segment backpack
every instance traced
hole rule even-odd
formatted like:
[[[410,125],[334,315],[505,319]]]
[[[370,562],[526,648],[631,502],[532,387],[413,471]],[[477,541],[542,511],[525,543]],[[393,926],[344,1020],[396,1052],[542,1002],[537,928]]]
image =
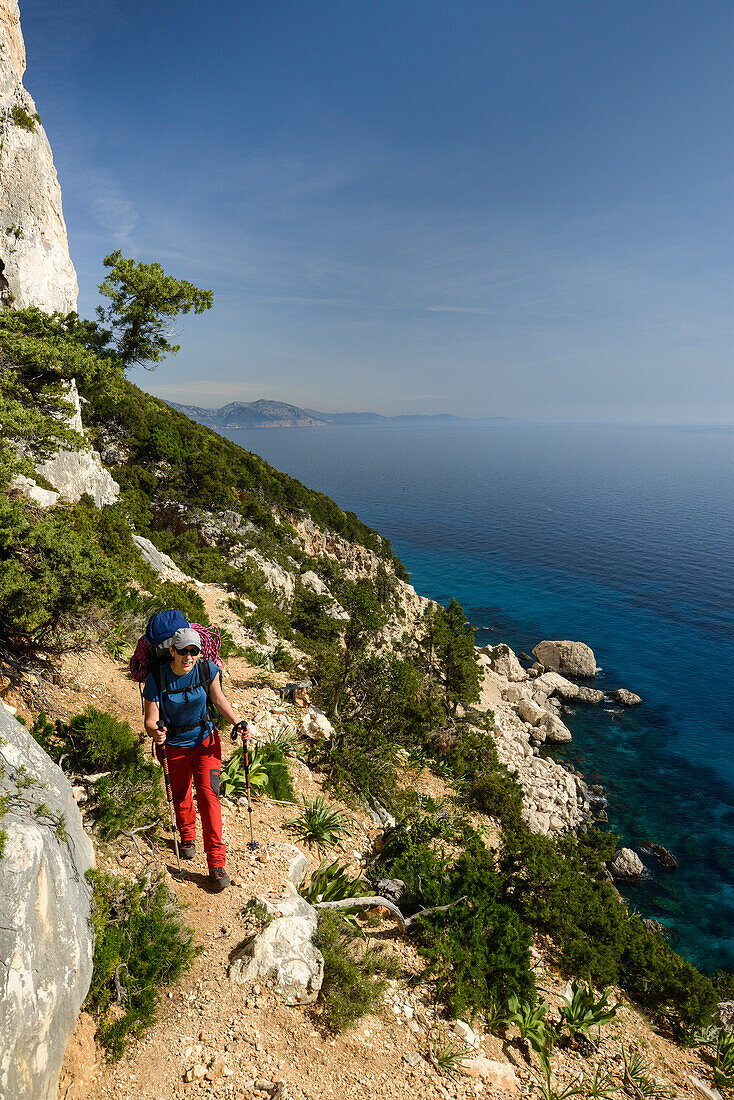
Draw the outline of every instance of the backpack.
[[[188,628],[195,629],[201,639],[201,655],[197,663],[200,684],[204,687],[207,697],[207,712],[212,719],[216,716],[209,698],[210,676],[209,661],[213,661],[221,670],[224,666],[220,656],[221,640],[219,630],[194,623],[190,624],[181,611],[172,609],[156,613],[149,620],[145,632],[139,639],[129,665],[129,676],[139,684],[142,711],[144,715],[142,686],[149,674],[153,675],[162,704],[166,693],[163,681],[163,666],[171,662],[170,652],[165,644],[179,629]]]

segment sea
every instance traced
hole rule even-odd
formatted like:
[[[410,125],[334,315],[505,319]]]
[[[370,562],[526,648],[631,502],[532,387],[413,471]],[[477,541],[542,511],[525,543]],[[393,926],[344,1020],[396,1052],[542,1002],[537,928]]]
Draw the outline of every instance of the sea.
[[[478,425],[226,430],[222,434],[313,488],[324,492],[391,540],[419,593],[446,603],[453,595],[463,606],[480,645],[502,641],[528,654],[541,639],[575,639],[591,645],[600,668],[594,685],[606,690],[624,686],[644,697],[640,707],[578,705],[565,719],[574,740],[553,753],[605,788],[610,828],[641,855],[646,869],[640,885],[623,889],[632,908],[665,924],[673,947],[705,971],[734,970],[734,663],[730,649],[734,632],[734,427],[667,427],[550,425],[498,420]],[[650,842],[665,846],[680,863],[667,871],[649,851]]]

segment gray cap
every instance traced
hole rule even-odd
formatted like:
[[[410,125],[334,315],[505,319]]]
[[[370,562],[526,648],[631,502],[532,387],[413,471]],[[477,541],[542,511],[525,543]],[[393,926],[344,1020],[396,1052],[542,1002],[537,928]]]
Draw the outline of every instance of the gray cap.
[[[167,640],[166,645],[181,649],[192,645],[196,646],[200,651],[202,647],[201,640],[199,633],[191,628],[180,628],[172,637]]]

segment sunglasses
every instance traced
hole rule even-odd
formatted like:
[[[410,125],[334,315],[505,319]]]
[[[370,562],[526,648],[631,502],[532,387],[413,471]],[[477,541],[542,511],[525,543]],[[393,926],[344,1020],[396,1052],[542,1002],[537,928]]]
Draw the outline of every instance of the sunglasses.
[[[179,656],[183,656],[187,655],[192,656],[196,656],[200,653],[200,649],[193,647],[188,647],[183,649],[179,649],[176,647],[176,652]]]

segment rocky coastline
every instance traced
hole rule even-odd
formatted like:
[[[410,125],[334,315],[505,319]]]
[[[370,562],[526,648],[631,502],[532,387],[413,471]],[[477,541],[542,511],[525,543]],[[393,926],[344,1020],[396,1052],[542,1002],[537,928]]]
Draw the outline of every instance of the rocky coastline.
[[[571,732],[561,718],[564,705],[570,702],[597,705],[610,698],[623,705],[632,706],[641,703],[641,697],[622,687],[606,695],[603,691],[575,681],[595,677],[597,669],[596,659],[589,646],[582,642],[543,640],[536,645],[531,654],[516,655],[505,643],[478,648],[477,655],[482,671],[479,709],[493,712],[495,739],[499,759],[522,787],[524,797],[523,818],[531,831],[548,836],[562,836],[583,831],[595,822],[606,823],[606,800],[600,787],[588,784],[574,769],[542,753],[542,746],[572,741]],[[640,877],[642,864],[636,876],[628,874],[629,859],[619,879]]]

